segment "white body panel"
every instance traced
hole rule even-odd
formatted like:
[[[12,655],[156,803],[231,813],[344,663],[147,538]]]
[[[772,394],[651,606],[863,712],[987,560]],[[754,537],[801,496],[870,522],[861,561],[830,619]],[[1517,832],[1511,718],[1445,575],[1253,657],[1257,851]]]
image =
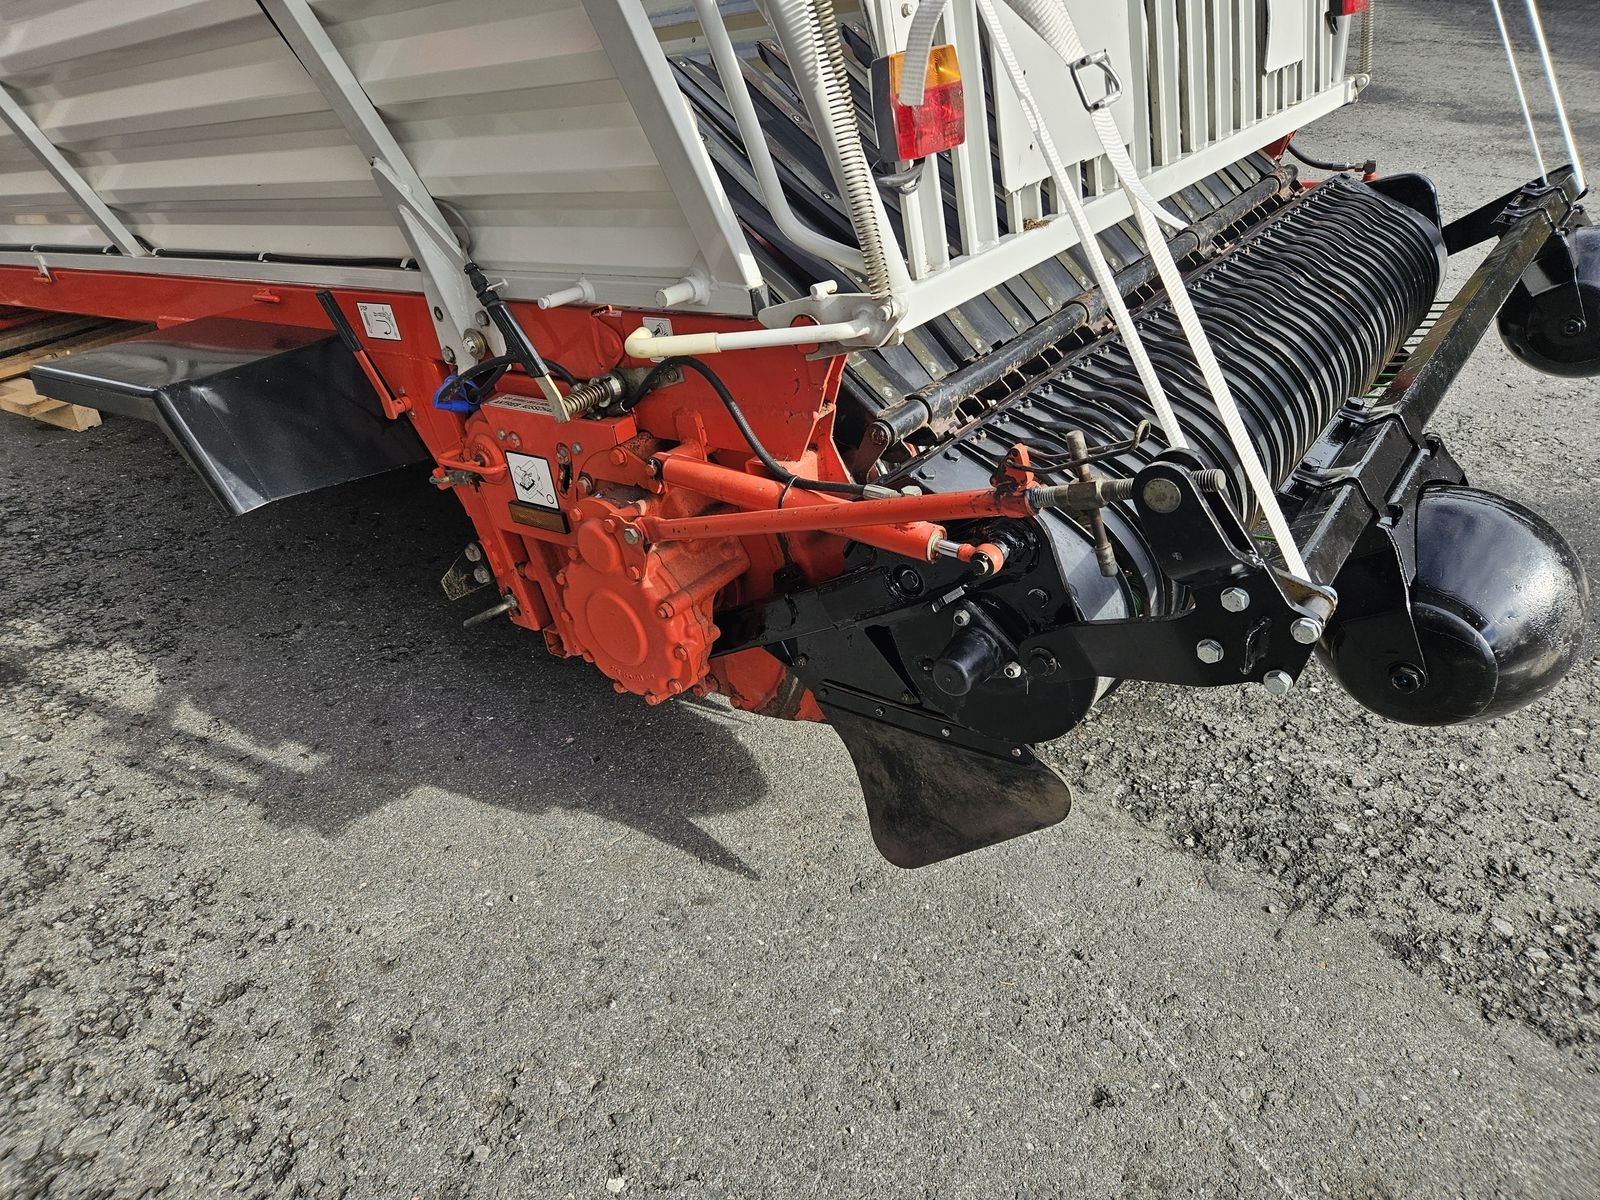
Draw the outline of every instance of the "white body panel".
[[[121,246],[126,270],[397,285],[414,254],[351,131],[255,0],[0,0],[0,82],[14,118],[0,124],[0,262],[108,266],[101,249]],[[524,299],[585,284],[584,296],[629,307],[659,307],[658,292],[693,277],[697,294],[682,307],[748,316],[758,271],[649,26],[648,10],[664,15],[662,34],[676,50],[698,44],[681,0],[310,0],[310,8],[432,198],[471,232],[470,254]],[[1125,92],[1113,111],[1150,189],[1166,197],[1354,97],[1343,63],[1349,21],[1330,31],[1323,0],[1067,0],[1086,37],[1116,59]],[[900,327],[909,329],[1071,246],[1076,237],[1063,220],[1001,237],[993,213],[997,195],[1019,230],[1025,218],[1060,210],[1007,81],[980,50],[971,0],[953,0],[943,35],[960,49],[970,115],[979,113],[986,73],[997,96],[995,159],[981,122],[969,119],[969,144],[955,151],[955,202],[947,217],[931,162],[906,214],[904,255],[910,275]],[[1014,35],[1064,151],[1079,157],[1092,224],[1101,230],[1125,218],[1130,209],[1090,132],[1068,72],[1028,30]],[[862,0],[861,18],[897,49],[906,18],[899,0]],[[747,42],[753,13],[741,2],[730,17]],[[181,259],[127,257],[142,242]]]
[[[747,308],[755,271],[706,164],[707,188],[673,176],[663,144],[646,126],[664,114],[650,79],[629,80],[651,89],[640,116],[582,2],[570,0],[318,0],[311,6],[434,197],[457,210],[472,232],[473,252],[488,269],[564,284],[578,279],[628,281],[635,304],[706,263],[725,306]],[[400,261],[410,254],[362,154],[255,0],[0,0],[0,81],[127,226],[154,247],[173,252]],[[8,132],[0,132],[0,245],[104,247],[108,239]]]

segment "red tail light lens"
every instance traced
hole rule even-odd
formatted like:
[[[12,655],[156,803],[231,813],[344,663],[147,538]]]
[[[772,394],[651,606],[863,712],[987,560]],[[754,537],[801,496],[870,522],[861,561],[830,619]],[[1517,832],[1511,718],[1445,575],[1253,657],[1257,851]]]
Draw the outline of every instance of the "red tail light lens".
[[[897,99],[905,55],[897,53],[875,61],[872,66],[874,113],[879,145],[879,157],[885,161],[914,161],[964,143],[965,135],[964,93],[955,48],[950,45],[933,46],[930,56],[923,104],[915,106],[901,105]]]

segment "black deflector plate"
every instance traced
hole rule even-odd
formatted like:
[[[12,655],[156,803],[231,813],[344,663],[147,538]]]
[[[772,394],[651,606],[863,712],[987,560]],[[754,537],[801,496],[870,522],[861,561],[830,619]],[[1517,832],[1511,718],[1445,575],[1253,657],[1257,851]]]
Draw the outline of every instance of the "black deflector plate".
[[[427,460],[427,451],[409,422],[388,420],[373,389],[351,354],[335,336],[322,331],[213,316],[35,366],[30,377],[39,395],[115,414],[149,420],[160,426],[224,504],[238,515],[275,500]]]
[[[920,867],[1051,826],[1069,815],[1072,790],[1056,772],[1022,747],[1020,757],[991,755],[944,740],[930,738],[823,702],[822,707],[854,760],[866,802],[874,841],[886,860],[905,868]]]

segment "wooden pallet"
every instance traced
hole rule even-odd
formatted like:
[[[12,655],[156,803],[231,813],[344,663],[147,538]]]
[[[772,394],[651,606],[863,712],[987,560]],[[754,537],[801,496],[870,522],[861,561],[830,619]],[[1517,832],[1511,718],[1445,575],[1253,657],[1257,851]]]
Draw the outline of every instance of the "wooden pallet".
[[[100,413],[93,409],[39,396],[26,378],[0,382],[0,411],[28,418],[77,432],[100,425],[102,421]]]
[[[12,309],[0,309],[0,410],[79,432],[102,423],[100,414],[95,410],[39,396],[25,376],[36,365],[71,353],[120,342],[150,327],[130,322]]]

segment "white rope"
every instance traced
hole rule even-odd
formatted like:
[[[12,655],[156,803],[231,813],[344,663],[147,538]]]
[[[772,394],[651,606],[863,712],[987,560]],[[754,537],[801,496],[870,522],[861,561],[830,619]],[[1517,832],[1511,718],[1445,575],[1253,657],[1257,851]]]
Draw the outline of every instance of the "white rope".
[[[1113,271],[1103,253],[1077,192],[1077,182],[1068,175],[991,0],[976,0],[994,46],[1005,65],[1017,97],[1043,155],[1091,267],[1091,271],[1126,346],[1168,444],[1174,448],[1186,448],[1187,441],[1123,299]]]
[[[1548,182],[1548,173],[1531,110],[1520,72],[1513,44],[1502,9],[1501,0],[1490,0],[1510,69],[1513,84],[1520,106],[1534,156],[1537,163],[1541,182]]]
[[[1103,148],[1130,197],[1144,237],[1174,313],[1179,322],[1255,498],[1290,573],[1304,579],[1309,574],[1276,496],[1276,487],[1264,467],[1157,220],[1163,209],[1142,199],[1148,196],[1124,147],[1121,134],[1109,112],[1102,108],[1091,114]],[[1019,13],[1068,64],[1083,58],[1086,52],[1062,0],[1010,0]]]
[[[1554,104],[1558,121],[1574,173],[1577,190],[1581,194],[1585,189],[1584,169],[1578,149],[1545,34],[1537,0],[1525,0],[1525,4],[1534,33],[1543,67]]]

